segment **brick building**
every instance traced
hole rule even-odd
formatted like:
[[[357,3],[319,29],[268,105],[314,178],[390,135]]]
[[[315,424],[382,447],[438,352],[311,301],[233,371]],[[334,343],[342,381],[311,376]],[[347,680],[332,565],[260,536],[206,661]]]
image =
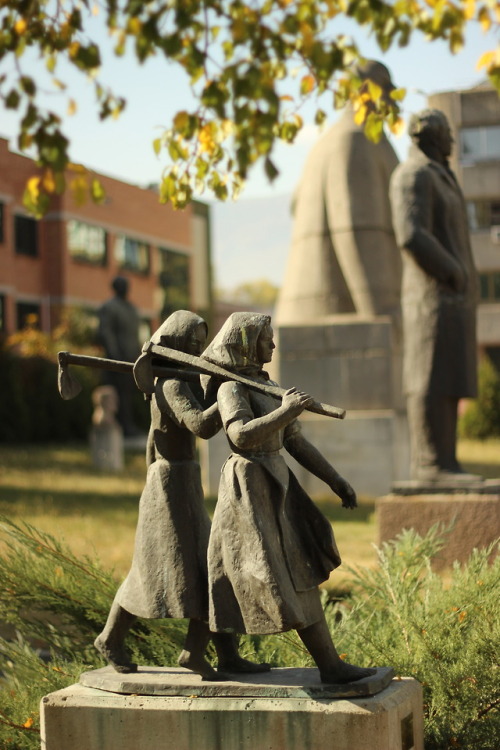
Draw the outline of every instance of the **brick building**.
[[[442,110],[449,120],[455,142],[455,146],[451,161],[451,167],[456,174],[462,187],[466,201],[473,252],[480,279],[481,298],[478,313],[478,343],[481,350],[487,353],[500,369],[500,97],[488,82],[467,90],[440,93],[429,97],[429,106]]]
[[[98,176],[106,192],[105,204],[97,205],[89,201],[79,207],[69,192],[54,197],[49,212],[42,220],[35,220],[23,209],[22,198],[27,179],[38,171],[31,159],[9,151],[7,140],[0,138],[0,331],[9,334],[23,327],[27,314],[36,313],[42,330],[49,331],[57,324],[62,308],[75,307],[94,313],[111,294],[110,283],[117,274],[127,277],[130,283],[129,298],[136,306],[144,323],[144,334],[154,329],[169,312],[179,308],[190,308],[210,319],[212,305],[210,255],[210,213],[207,204],[196,202],[183,211],[175,211],[169,206],[161,205],[154,190],[141,188],[102,175]]]

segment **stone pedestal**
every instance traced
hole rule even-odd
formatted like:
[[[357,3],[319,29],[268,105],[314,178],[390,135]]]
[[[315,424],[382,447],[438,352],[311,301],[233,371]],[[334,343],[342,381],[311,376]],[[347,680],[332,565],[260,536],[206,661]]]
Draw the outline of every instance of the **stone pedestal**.
[[[450,567],[455,560],[465,563],[474,548],[485,548],[500,537],[500,480],[490,480],[469,488],[432,486],[416,488],[412,482],[404,482],[394,488],[394,493],[378,499],[376,505],[378,533],[378,544],[393,539],[404,529],[414,529],[422,536],[435,524],[439,522],[447,527],[453,522],[453,528],[445,539],[445,545],[433,562],[433,566],[437,570]]]
[[[143,667],[137,675],[116,675],[115,688],[134,690],[134,695],[109,691],[109,668],[81,675],[85,683],[107,685],[107,690],[81,684],[47,695],[41,702],[42,750],[138,750],[144,748],[155,750],[334,750],[423,750],[422,690],[420,684],[411,678],[390,680],[390,670],[385,670],[385,678],[391,683],[377,695],[336,699],[329,696],[330,687],[317,682],[317,670],[291,669],[274,670],[270,673],[225,683],[207,683],[186,670]],[[166,695],[154,694],[160,684],[169,691]],[[140,694],[141,689],[150,694]]]
[[[401,355],[396,328],[390,317],[380,316],[369,318],[344,314],[332,316],[299,325],[278,325],[276,329],[277,344],[276,359],[272,366],[272,373],[283,387],[297,386],[321,401],[346,408],[348,416],[342,421],[320,418],[305,411],[300,419],[305,435],[355,488],[358,493],[374,496],[387,493],[392,482],[407,477],[409,468],[409,441],[404,400],[401,389]],[[308,492],[314,496],[325,494],[325,486],[291,462],[291,466]]]

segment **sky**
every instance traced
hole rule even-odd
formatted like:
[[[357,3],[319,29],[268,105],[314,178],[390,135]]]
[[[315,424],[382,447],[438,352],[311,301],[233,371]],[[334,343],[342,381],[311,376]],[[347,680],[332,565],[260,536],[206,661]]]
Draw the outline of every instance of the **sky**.
[[[79,106],[75,116],[65,116],[63,130],[71,142],[72,159],[102,173],[139,185],[158,182],[165,164],[153,153],[152,142],[168,125],[176,111],[189,108],[193,101],[184,73],[158,57],[140,66],[130,54],[118,59],[107,53],[99,78],[127,100],[127,107],[118,120],[98,122],[92,84],[77,73],[62,67],[59,77],[69,84],[68,90]],[[291,194],[299,178],[307,153],[322,131],[313,124],[314,109],[306,105],[301,113],[305,126],[293,145],[280,144],[273,153],[273,160],[281,172],[273,184],[269,184],[260,165],[256,165],[238,201],[212,205],[213,259],[216,282],[219,287],[229,289],[244,281],[267,278],[277,284],[281,283],[287,252],[291,222],[288,209]],[[357,26],[343,19],[337,29],[353,36],[366,57],[379,59],[387,65],[397,86],[407,88],[407,96],[403,104],[403,117],[426,107],[426,98],[430,93],[468,88],[480,82],[485,76],[476,69],[476,62],[484,52],[495,47],[498,41],[494,33],[484,34],[477,25],[469,25],[464,51],[452,56],[444,42],[431,42],[415,37],[407,48],[396,48],[382,55],[375,42],[361,33]],[[68,96],[55,93],[43,79],[43,67],[35,58],[23,57],[20,62],[46,90],[45,101],[62,113],[66,113]],[[10,138],[14,149],[18,117],[0,107],[0,136]],[[409,140],[403,135],[391,140],[400,159],[405,158]],[[0,63],[0,74],[9,72],[12,61],[5,57]],[[323,130],[339,115],[332,110]],[[102,42],[107,43],[100,29],[96,26]],[[213,202],[208,194],[200,197]],[[321,105],[327,110],[328,101]]]

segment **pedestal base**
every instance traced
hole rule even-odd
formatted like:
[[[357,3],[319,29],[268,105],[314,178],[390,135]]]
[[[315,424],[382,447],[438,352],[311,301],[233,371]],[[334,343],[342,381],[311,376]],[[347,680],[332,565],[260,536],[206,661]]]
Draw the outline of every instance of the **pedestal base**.
[[[426,494],[422,494],[422,487],[418,493],[410,494],[411,488],[408,483],[401,489],[405,494],[394,494],[378,499],[376,505],[379,544],[394,538],[404,529],[414,529],[421,535],[425,535],[437,521],[448,527],[453,521],[453,527],[445,540],[445,545],[433,562],[433,567],[437,570],[450,567],[455,560],[465,562],[470,556],[473,549],[486,547],[500,537],[500,492],[494,490],[495,481],[491,483],[489,493],[485,491],[488,483],[484,483],[481,493],[456,489],[448,494],[436,492],[437,488],[429,488]]]
[[[234,681],[239,690],[231,690],[226,682],[223,697],[216,696],[223,683],[204,683],[195,675],[187,673],[181,677],[182,689],[191,689],[191,695],[125,695],[81,685],[74,685],[44,697],[41,706],[42,750],[138,750],[144,748],[155,750],[278,750],[323,750],[423,750],[422,690],[420,684],[411,678],[395,679],[382,692],[370,697],[334,699],[307,696],[308,686],[300,696],[297,673],[301,671],[305,685],[317,684],[317,670],[282,670],[259,676],[260,696],[256,697],[256,680],[249,681],[252,698],[244,695],[246,678]],[[297,697],[276,697],[280,690],[284,690]],[[119,680],[130,680],[134,675],[118,675]],[[201,691],[212,689],[212,697],[205,697]],[[97,679],[101,679],[105,670],[96,670]],[[92,673],[86,673],[85,680],[92,679]],[[163,684],[167,670],[163,669]]]

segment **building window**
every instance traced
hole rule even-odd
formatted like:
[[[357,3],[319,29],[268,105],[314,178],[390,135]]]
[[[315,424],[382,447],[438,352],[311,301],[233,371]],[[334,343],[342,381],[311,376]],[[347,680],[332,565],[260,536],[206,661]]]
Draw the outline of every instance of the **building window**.
[[[121,269],[125,269],[144,274],[149,273],[150,261],[150,249],[148,244],[126,236],[121,235],[116,238],[115,247],[115,257]]]
[[[467,201],[467,210],[469,226],[472,231],[491,228],[491,226],[500,225],[500,199],[495,200]]]
[[[480,295],[481,301],[485,303],[500,302],[500,271],[494,271],[496,272],[479,273],[480,289]]]
[[[102,228],[71,219],[67,224],[67,238],[69,254],[75,259],[98,265],[105,265],[106,259],[107,236],[105,231]]]
[[[190,266],[190,258],[185,254],[162,248],[160,250],[160,272],[159,281],[164,293],[164,297],[161,316],[165,318],[172,313],[180,309],[189,309],[191,297],[190,292],[191,281]]]
[[[464,161],[470,161],[493,159],[500,159],[500,126],[481,126],[483,127],[463,128],[460,133],[461,151],[461,155]]]
[[[14,218],[15,249],[16,253],[34,257],[38,256],[38,223],[35,219],[17,214]]]
[[[40,328],[40,311],[41,313],[40,305],[36,303],[25,303],[21,302],[16,304],[17,324],[17,330],[21,330],[28,327]]]
[[[4,243],[4,206],[1,202],[0,205],[0,243]]]

